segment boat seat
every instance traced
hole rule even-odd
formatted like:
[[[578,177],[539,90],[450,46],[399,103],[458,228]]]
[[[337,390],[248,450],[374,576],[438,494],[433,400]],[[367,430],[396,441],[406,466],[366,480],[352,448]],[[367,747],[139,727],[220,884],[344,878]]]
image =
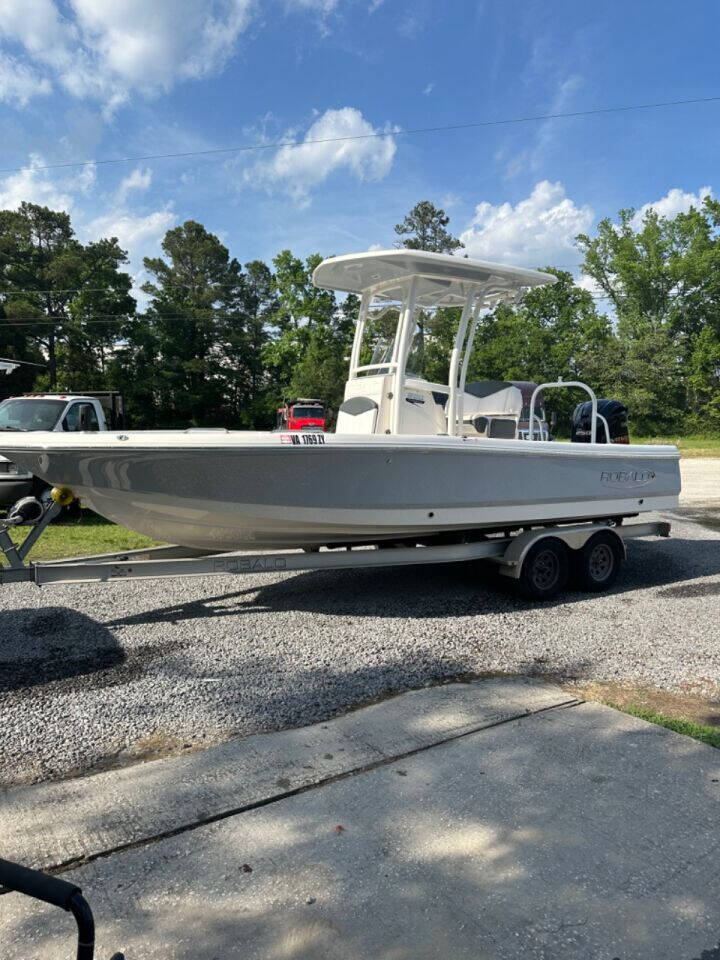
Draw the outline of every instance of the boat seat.
[[[464,390],[467,393],[477,398],[482,399],[512,387],[513,384],[503,381],[479,381],[475,382],[466,383]]]
[[[356,396],[344,400],[339,409],[336,429],[336,433],[348,433],[373,434],[376,428],[378,415],[378,404],[370,398],[362,396]]]
[[[464,419],[462,426],[462,436],[476,436],[480,435],[485,436],[487,431],[488,423],[488,418],[482,415],[472,415],[470,418]]]
[[[517,421],[513,419],[491,418],[487,435],[491,438],[504,439],[515,439],[517,432]]]
[[[495,417],[475,414],[464,420],[462,428],[462,435],[471,437],[482,436],[498,439],[515,439],[517,435],[517,420],[512,418]]]

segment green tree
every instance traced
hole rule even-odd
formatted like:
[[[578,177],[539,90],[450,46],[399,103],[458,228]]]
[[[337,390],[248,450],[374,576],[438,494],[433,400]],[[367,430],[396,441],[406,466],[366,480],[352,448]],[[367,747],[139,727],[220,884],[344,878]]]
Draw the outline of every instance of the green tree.
[[[430,201],[420,201],[394,228],[396,234],[403,238],[397,245],[414,250],[451,254],[465,245],[448,231],[449,217],[443,209],[435,207]],[[443,362],[439,353],[441,341],[445,339],[451,319],[456,317],[456,311],[439,311],[434,315],[420,309],[417,314],[416,354],[414,358],[415,372],[435,382],[438,370],[448,366]]]
[[[42,366],[44,358],[35,344],[31,342],[25,334],[25,328],[13,323],[7,318],[2,305],[2,297],[0,294],[0,357],[28,361]],[[20,366],[10,375],[0,374],[0,401],[9,396],[31,391],[37,376],[42,371],[40,367],[28,366]]]
[[[419,250],[440,253],[452,253],[464,246],[462,242],[448,232],[449,216],[440,208],[435,207],[430,201],[421,201],[405,216],[402,222],[396,225],[394,229],[396,234],[403,238],[398,244],[412,250]]]
[[[607,393],[627,404],[630,411],[633,431],[639,435],[674,432],[683,424],[685,373],[675,340],[666,328],[660,327],[656,329],[649,329],[640,337],[618,337],[614,346],[609,373],[610,384]]]
[[[314,287],[311,274],[323,258],[316,253],[302,261],[285,249],[273,261],[274,269],[273,288],[275,296],[274,308],[267,317],[273,328],[273,335],[262,353],[271,379],[271,394],[278,403],[296,391],[295,372],[303,363],[303,371],[299,376],[299,383],[308,384],[311,370],[310,361],[302,363],[312,343],[312,355],[318,357],[318,351],[324,355],[330,344],[335,344],[335,349],[341,349],[337,342],[336,329],[339,322],[338,306],[333,292]],[[321,376],[315,394],[321,399],[329,399],[323,391],[326,378]]]
[[[280,252],[273,260],[274,271],[272,284],[276,298],[274,310],[268,319],[281,333],[289,328],[310,327],[321,322],[329,323],[335,311],[336,301],[333,292],[316,287],[312,282],[313,271],[323,259],[320,254],[309,255],[304,262],[286,249]]]
[[[269,326],[277,308],[277,299],[272,272],[265,262],[255,260],[245,264],[245,281],[243,291],[243,307],[246,318],[245,341],[247,349],[247,366],[248,380],[244,411],[240,414],[239,421],[252,428],[268,428],[274,426],[274,396],[268,404],[269,378],[263,362],[263,352],[270,336]]]
[[[334,420],[344,395],[344,388],[347,377],[349,359],[359,306],[359,298],[350,294],[334,312],[329,322],[320,322],[310,329],[306,348],[293,373],[290,389],[294,395],[323,399],[328,406],[330,419]]]
[[[694,402],[689,414],[689,425],[696,430],[720,430],[720,335],[715,325],[707,324],[694,340],[693,349],[690,360],[688,382]]]
[[[431,382],[440,383],[448,383],[450,357],[461,316],[460,308],[452,307],[438,308],[434,313],[423,317],[425,339],[422,360],[424,376]]]
[[[289,392],[296,396],[303,396],[321,399],[325,401],[333,416],[343,399],[344,384],[347,377],[347,362],[343,355],[342,344],[331,327],[325,323],[310,330],[307,345],[303,355],[294,370]]]
[[[707,196],[700,209],[692,208],[671,218],[660,217],[651,208],[639,224],[634,210],[620,210],[617,225],[607,218],[599,223],[595,238],[580,234],[577,245],[585,257],[583,268],[610,300],[617,316],[618,345],[613,386],[632,397],[632,416],[649,431],[681,427],[683,422],[696,427],[717,422],[717,372],[713,360],[715,343],[720,339],[720,203]]]
[[[63,388],[103,386],[106,356],[124,321],[135,310],[135,301],[130,295],[131,279],[121,268],[128,260],[115,237],[83,245],[76,239],[68,214],[30,203],[21,203],[19,209],[0,211],[0,294],[6,319],[24,330],[27,341],[47,357],[47,384],[51,389],[59,385]],[[82,377],[82,384],[76,383],[76,377]]]
[[[144,322],[129,332],[133,347],[129,359],[151,377],[149,382],[131,384],[134,414],[138,414],[139,399],[154,395],[157,419],[165,426],[224,425],[236,418],[251,390],[253,375],[244,302],[246,284],[240,266],[220,240],[195,221],[188,221],[166,233],[162,246],[166,258],[145,258],[144,266],[154,279],[142,286],[150,300]]]

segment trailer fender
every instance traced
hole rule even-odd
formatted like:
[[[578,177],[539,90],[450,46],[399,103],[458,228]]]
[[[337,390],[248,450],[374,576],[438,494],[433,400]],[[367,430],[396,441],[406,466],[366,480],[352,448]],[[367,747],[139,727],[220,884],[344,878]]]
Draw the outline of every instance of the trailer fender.
[[[619,543],[622,553],[623,561],[626,557],[626,547],[624,541],[613,528],[605,524],[593,524],[574,527],[564,527],[545,528],[526,531],[516,536],[509,545],[503,555],[496,560],[500,567],[500,573],[515,580],[520,578],[523,563],[528,552],[536,543],[545,538],[549,537],[562,540],[570,549],[576,551],[582,549],[589,539],[599,531],[607,531],[615,535]]]

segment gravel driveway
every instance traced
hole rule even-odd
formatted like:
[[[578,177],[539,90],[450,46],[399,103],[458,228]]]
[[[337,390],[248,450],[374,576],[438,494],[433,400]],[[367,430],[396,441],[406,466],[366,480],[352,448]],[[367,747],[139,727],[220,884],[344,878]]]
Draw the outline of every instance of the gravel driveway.
[[[531,605],[517,598],[504,584],[486,584],[470,567],[444,566],[390,570],[326,572],[38,588],[25,584],[0,588],[0,784],[61,777],[112,762],[194,747],[213,740],[315,722],[382,695],[461,674],[492,672],[520,672],[579,680],[642,683],[670,690],[692,688],[705,696],[720,697],[720,513],[688,508],[668,516],[673,523],[673,539],[629,542],[629,560],[613,593],[598,595],[568,593],[549,605]]]

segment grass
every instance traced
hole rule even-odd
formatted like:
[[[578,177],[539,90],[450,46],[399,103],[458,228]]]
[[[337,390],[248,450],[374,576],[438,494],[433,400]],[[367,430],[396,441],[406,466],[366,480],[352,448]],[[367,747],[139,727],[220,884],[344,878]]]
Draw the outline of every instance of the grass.
[[[651,709],[630,704],[622,705],[606,700],[607,705],[630,715],[666,728],[680,734],[685,735],[711,746],[720,749],[720,728],[676,717],[672,717],[656,712]]]
[[[720,433],[716,435],[661,436],[647,437],[638,437],[631,435],[631,442],[641,444],[673,444],[678,447],[683,457],[720,457]]]
[[[79,521],[70,520],[51,523],[30,552],[29,560],[53,560],[62,558],[124,551],[156,545],[157,541],[107,521],[88,511],[84,511]],[[27,528],[11,529],[11,537],[17,543],[21,542],[28,532]]]

